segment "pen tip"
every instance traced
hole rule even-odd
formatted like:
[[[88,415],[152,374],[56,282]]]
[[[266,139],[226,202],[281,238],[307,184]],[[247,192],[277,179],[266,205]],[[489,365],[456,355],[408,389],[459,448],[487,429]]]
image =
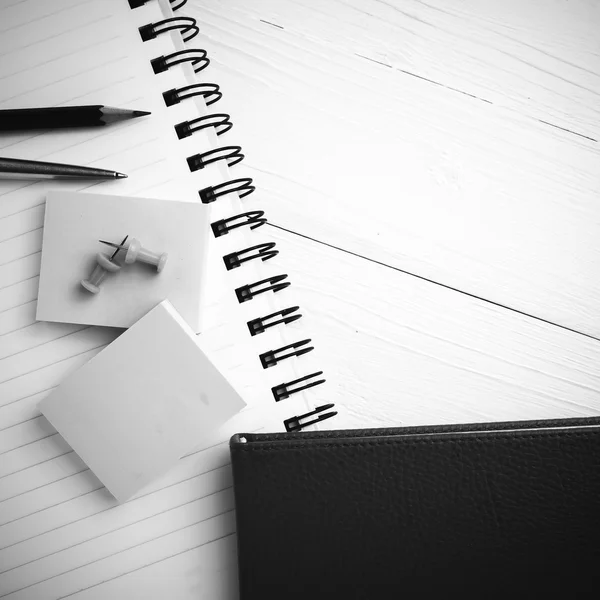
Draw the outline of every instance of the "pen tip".
[[[152,114],[148,111],[133,110],[132,115],[134,118],[148,115]]]
[[[115,178],[118,179],[122,178],[126,178],[129,176],[127,175],[122,173],[116,172],[115,174]]]

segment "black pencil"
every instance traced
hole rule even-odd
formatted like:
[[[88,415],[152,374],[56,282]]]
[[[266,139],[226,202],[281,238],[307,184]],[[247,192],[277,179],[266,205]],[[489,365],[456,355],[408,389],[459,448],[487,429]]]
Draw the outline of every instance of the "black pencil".
[[[88,106],[77,106],[38,108],[0,110],[0,131],[10,131],[23,130],[105,126],[119,121],[131,119],[151,114],[145,111],[121,109],[100,105],[92,105]]]

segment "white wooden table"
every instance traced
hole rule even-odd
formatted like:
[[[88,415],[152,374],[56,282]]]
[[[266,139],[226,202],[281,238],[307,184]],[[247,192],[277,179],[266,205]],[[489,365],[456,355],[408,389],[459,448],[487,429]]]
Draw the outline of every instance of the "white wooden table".
[[[184,11],[198,19],[201,31],[194,44],[207,50],[212,63],[201,77],[219,83],[225,96],[217,107],[231,114],[234,125],[226,143],[240,143],[247,157],[237,172],[253,177],[259,190],[247,202],[248,208],[265,208],[298,300],[320,355],[329,383],[313,392],[318,400],[335,402],[344,414],[327,426],[352,427],[593,415],[600,412],[600,4],[594,0],[509,0],[500,3],[489,0],[387,0],[190,0]]]

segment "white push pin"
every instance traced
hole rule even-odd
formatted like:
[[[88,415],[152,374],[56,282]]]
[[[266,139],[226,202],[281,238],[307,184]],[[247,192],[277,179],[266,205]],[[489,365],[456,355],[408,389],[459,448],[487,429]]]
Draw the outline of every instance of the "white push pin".
[[[81,280],[81,284],[85,289],[94,294],[98,294],[100,285],[106,277],[108,273],[114,273],[120,270],[121,266],[113,262],[120,249],[121,248],[117,248],[110,258],[106,255],[102,253],[98,253],[96,257],[97,263],[90,278],[86,280]],[[128,235],[124,237],[121,243],[122,246],[128,239]]]
[[[97,294],[100,290],[100,286],[108,274],[109,273],[115,273],[121,269],[120,265],[113,262],[109,256],[103,253],[98,253],[96,256],[97,263],[89,279],[81,280],[81,284],[85,289],[94,294]]]
[[[101,240],[101,242],[117,249],[126,249],[127,251],[124,260],[125,264],[131,264],[138,261],[155,266],[158,273],[162,271],[168,259],[168,253],[154,253],[142,247],[140,241],[132,237],[128,243],[119,245],[114,243]]]

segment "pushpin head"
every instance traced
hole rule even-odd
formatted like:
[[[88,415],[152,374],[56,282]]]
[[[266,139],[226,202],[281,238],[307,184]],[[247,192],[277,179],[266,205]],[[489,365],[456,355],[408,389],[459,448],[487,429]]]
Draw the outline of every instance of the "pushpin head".
[[[139,240],[135,238],[131,238],[131,240],[126,244],[127,252],[124,260],[125,264],[133,264],[136,260],[138,254],[141,248],[141,244]]]
[[[106,277],[108,273],[115,273],[121,269],[120,265],[113,262],[111,260],[106,254],[98,253],[96,256],[97,263],[89,279],[81,280],[82,287],[93,294],[97,294],[100,290],[100,286]]]
[[[152,252],[143,247],[138,239],[134,238],[131,238],[128,243],[123,246],[128,249],[127,250],[124,260],[125,264],[131,264],[137,261],[155,266],[158,273],[162,271],[168,259],[168,253],[162,253],[160,254]]]
[[[97,294],[100,290],[99,286],[92,283],[91,280],[81,280],[81,283],[82,287],[93,294]]]
[[[168,253],[164,253],[160,255],[158,262],[156,266],[157,272],[160,273],[163,269],[168,259]]]
[[[111,261],[110,257],[103,253],[98,252],[96,256],[97,261],[98,265],[110,273],[114,273],[120,270],[121,266]]]

